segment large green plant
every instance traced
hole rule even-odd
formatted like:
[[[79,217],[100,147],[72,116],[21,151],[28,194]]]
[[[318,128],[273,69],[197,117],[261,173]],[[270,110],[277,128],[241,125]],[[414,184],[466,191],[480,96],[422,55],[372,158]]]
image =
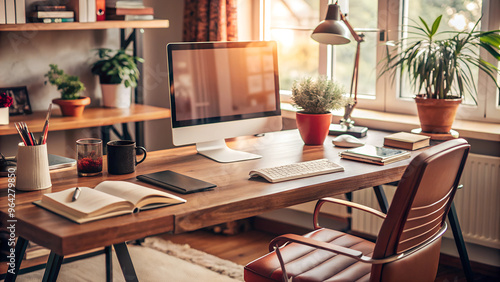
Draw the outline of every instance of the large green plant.
[[[297,107],[306,113],[315,114],[321,114],[331,112],[329,111],[339,109],[345,105],[348,101],[344,96],[345,91],[342,85],[326,78],[326,77],[321,76],[316,79],[309,77],[304,78],[293,83],[292,90],[292,97],[293,105]]]
[[[62,99],[67,100],[77,99],[80,98],[80,92],[85,90],[84,84],[80,81],[78,76],[74,76],[63,73],[65,72],[57,67],[59,66],[55,64],[50,64],[50,69],[44,76],[48,78],[48,82],[53,85],[57,86],[57,89],[60,91]]]
[[[498,67],[486,61],[479,56],[479,51],[482,47],[497,60],[500,60],[500,39],[499,30],[487,31],[476,31],[479,21],[474,26],[470,32],[457,32],[453,31],[437,32],[442,16],[438,16],[431,27],[420,17],[421,24],[409,26],[409,37],[395,43],[396,50],[387,54],[384,73],[389,72],[393,78],[398,74],[407,74],[411,85],[418,94],[423,90],[427,98],[437,99],[456,98],[463,98],[465,92],[470,93],[476,103],[477,88],[473,78],[473,68],[476,67],[483,71],[497,83]],[[448,37],[444,39],[437,39],[443,36]]]
[[[136,64],[139,62],[144,62],[142,58],[127,54],[124,49],[114,50],[106,48],[101,48],[96,51],[99,58],[92,66],[91,70],[93,74],[98,75],[102,84],[121,84],[123,81],[126,87],[136,87],[140,74]]]

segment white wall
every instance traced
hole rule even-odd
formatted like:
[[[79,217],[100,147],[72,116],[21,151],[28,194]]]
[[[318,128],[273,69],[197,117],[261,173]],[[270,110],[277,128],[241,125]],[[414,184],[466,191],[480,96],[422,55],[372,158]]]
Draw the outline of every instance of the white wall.
[[[169,108],[168,78],[166,56],[166,45],[171,42],[178,42],[182,41],[182,32],[184,8],[184,0],[178,0],[160,1],[144,0],[145,5],[154,7],[155,13],[155,18],[168,19],[170,24],[169,29],[151,29],[145,30],[144,37],[144,57],[145,61],[143,70],[144,80],[144,98],[145,104]],[[146,132],[145,141],[146,147],[149,151],[163,149],[172,147],[171,127],[169,118],[164,120],[147,121],[145,127]]]

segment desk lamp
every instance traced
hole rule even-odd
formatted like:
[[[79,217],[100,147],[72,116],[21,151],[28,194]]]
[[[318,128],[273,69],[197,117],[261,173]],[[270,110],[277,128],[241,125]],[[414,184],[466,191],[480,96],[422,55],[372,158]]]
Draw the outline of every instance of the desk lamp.
[[[353,103],[350,103],[345,106],[345,113],[339,124],[332,124],[330,127],[330,134],[335,135],[348,134],[357,137],[364,137],[367,131],[367,127],[354,126],[354,122],[351,118],[351,114],[357,103],[357,94],[358,74],[360,54],[360,43],[364,41],[363,34],[357,34],[347,20],[345,15],[340,12],[340,8],[337,0],[335,4],[329,4],[326,18],[316,27],[311,35],[311,38],[319,43],[333,45],[340,45],[350,43],[349,32],[357,43],[357,47],[350,92],[350,97],[353,98]]]

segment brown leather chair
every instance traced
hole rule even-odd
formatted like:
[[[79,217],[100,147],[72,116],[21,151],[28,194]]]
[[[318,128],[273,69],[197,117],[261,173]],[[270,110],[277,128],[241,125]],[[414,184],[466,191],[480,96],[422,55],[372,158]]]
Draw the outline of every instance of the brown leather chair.
[[[246,265],[244,272],[245,281],[420,281],[434,281],[439,263],[441,236],[446,229],[445,219],[455,194],[470,146],[464,139],[455,139],[436,145],[421,153],[412,160],[400,181],[387,215],[374,209],[347,201],[331,198],[320,199],[315,208],[313,221],[315,230],[303,236],[288,234],[273,239],[270,244],[270,253]],[[375,243],[341,232],[319,227],[318,222],[319,209],[326,202],[332,202],[360,209],[383,218],[384,220]]]

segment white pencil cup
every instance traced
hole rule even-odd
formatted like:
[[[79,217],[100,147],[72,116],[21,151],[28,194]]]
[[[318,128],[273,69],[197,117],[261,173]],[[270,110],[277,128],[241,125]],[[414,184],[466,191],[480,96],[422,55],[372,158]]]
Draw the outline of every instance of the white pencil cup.
[[[30,191],[46,189],[52,187],[50,175],[47,149],[47,145],[45,144],[33,146],[26,146],[21,143],[18,145],[17,160],[16,185],[16,189],[26,191]]]

